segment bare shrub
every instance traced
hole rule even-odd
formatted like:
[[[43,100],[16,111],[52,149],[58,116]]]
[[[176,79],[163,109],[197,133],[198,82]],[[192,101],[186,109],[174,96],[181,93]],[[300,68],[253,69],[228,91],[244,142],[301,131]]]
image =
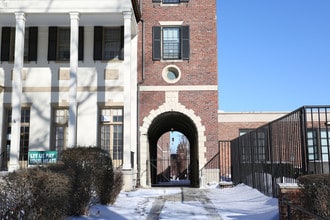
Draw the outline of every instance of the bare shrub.
[[[298,178],[298,182],[301,188],[302,193],[304,197],[303,200],[304,207],[311,212],[326,218],[329,218],[330,216],[330,174],[314,174],[312,175],[308,175],[302,176]]]

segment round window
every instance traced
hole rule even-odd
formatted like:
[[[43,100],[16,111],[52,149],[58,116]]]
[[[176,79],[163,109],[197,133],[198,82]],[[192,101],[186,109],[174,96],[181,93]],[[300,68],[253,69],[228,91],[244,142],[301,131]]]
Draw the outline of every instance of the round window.
[[[176,66],[174,65],[170,65],[166,67],[163,70],[162,75],[164,80],[169,83],[175,83],[180,79],[181,75],[180,69]]]

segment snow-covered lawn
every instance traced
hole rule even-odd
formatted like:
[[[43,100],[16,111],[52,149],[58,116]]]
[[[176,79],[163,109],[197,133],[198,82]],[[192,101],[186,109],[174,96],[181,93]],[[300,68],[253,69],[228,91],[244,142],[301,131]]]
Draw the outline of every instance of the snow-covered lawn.
[[[257,190],[243,184],[234,187],[221,189],[214,186],[206,189],[201,189],[206,199],[202,200],[197,197],[190,197],[194,199],[183,198],[182,189],[177,187],[144,189],[140,189],[130,192],[121,192],[114,205],[110,206],[102,206],[98,205],[90,208],[88,216],[70,218],[73,220],[94,220],[98,219],[107,220],[123,220],[148,219],[148,216],[153,208],[153,202],[157,203],[158,199],[166,200],[162,207],[159,219],[195,219],[201,220],[205,219],[242,220],[278,220],[278,204],[277,199],[265,196]],[[213,212],[220,217],[213,218],[208,215],[210,212],[204,207],[211,207]],[[206,200],[208,204],[204,204]]]

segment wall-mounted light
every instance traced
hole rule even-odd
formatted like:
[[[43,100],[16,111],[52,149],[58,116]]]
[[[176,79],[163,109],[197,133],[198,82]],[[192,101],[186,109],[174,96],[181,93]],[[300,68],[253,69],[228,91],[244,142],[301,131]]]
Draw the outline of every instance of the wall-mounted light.
[[[326,121],[325,124],[325,126],[330,126],[330,121]]]

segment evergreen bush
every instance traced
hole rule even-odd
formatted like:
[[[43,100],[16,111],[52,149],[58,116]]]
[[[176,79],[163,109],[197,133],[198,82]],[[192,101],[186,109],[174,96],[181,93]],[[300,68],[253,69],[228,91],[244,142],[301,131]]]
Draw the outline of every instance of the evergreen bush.
[[[73,179],[72,192],[70,203],[70,208],[71,212],[70,215],[81,215],[86,213],[88,206],[92,205],[98,202],[105,205],[109,204],[114,182],[114,175],[111,158],[108,152],[96,147],[77,147],[75,148],[71,148],[63,151],[61,160],[67,169],[72,169],[75,174]]]
[[[107,204],[114,204],[115,201],[122,189],[123,183],[123,175],[120,169],[117,169],[114,173],[114,181],[112,191],[108,196],[109,200],[108,199]]]
[[[110,154],[100,148],[92,147],[74,147],[66,150],[62,152],[61,160],[58,164],[39,167],[22,170],[10,173],[0,181],[0,219],[18,219],[22,217],[25,219],[61,219],[65,216],[79,216],[87,213],[89,206],[99,203],[106,205],[114,203],[122,188],[123,182],[123,177],[120,170],[113,171],[112,162]]]
[[[51,172],[41,168],[38,167],[34,168],[10,173],[1,181],[0,204],[2,213],[1,219],[57,219],[64,219],[68,207],[69,189],[66,185],[70,185],[70,180],[67,176],[57,173]]]

